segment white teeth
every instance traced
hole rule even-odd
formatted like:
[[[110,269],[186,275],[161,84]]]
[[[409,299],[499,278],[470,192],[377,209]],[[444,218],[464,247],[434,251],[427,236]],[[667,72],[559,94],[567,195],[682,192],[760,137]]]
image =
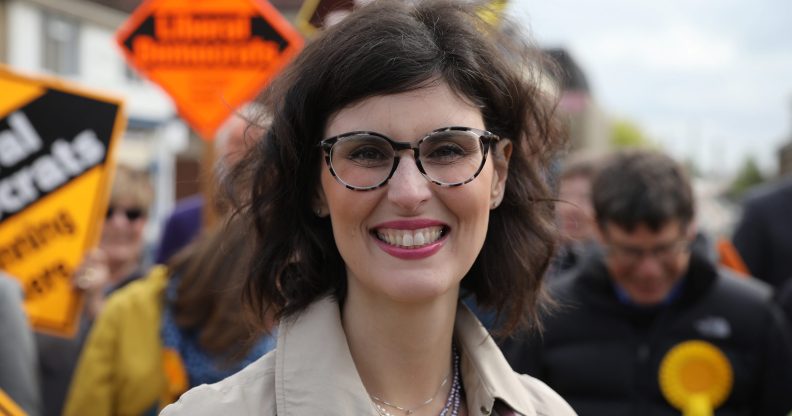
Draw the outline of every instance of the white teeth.
[[[377,237],[381,240],[392,245],[410,248],[423,246],[435,242],[441,237],[442,231],[442,226],[436,226],[413,230],[381,229],[376,231]]]

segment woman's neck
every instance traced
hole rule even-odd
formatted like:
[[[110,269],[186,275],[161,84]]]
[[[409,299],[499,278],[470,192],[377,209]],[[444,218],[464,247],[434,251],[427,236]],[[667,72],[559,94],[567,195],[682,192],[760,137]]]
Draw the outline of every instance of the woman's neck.
[[[111,261],[108,262],[109,274],[109,280],[107,283],[107,287],[114,287],[129,275],[134,272],[138,264],[136,260],[134,261],[117,262]]]
[[[358,372],[368,393],[396,405],[410,409],[414,408],[433,397],[432,402],[416,410],[414,415],[437,415],[444,404],[451,385],[452,342],[453,328],[457,304],[458,288],[430,301],[421,303],[402,303],[364,295],[351,286],[342,311],[342,320],[350,351]],[[389,407],[390,412],[396,415],[403,413]],[[448,382],[441,384],[447,376]]]

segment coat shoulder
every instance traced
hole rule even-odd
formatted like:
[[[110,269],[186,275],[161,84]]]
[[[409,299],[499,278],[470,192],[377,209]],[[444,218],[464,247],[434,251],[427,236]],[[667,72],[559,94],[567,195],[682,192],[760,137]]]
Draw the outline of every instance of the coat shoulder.
[[[517,375],[520,381],[534,405],[538,416],[573,416],[577,414],[568,403],[557,393],[543,382],[535,378],[528,375]]]
[[[264,414],[271,415],[276,415],[275,388],[275,363],[276,351],[273,350],[249,365],[237,373],[217,383],[209,385],[205,384],[192,388],[181,396],[178,401],[168,406],[161,412],[160,416],[192,415],[199,416],[208,416],[221,414],[239,416]]]

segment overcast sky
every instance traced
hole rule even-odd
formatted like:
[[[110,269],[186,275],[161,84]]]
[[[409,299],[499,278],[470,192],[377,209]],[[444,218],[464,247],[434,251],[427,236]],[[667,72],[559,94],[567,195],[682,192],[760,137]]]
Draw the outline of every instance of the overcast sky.
[[[607,113],[614,117],[631,119],[675,156],[693,158],[703,169],[728,175],[733,173],[747,154],[753,154],[767,172],[774,173],[777,166],[777,149],[792,136],[792,0],[667,0],[510,0],[510,13],[528,23],[535,39],[544,47],[565,47],[586,73],[595,98]]]

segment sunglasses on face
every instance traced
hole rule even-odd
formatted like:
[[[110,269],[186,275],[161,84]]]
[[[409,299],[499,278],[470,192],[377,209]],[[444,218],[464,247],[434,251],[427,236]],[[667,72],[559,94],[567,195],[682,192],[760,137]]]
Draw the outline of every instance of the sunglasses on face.
[[[145,218],[146,214],[145,210],[138,208],[128,208],[124,209],[111,206],[109,206],[106,215],[106,220],[113,218],[116,213],[123,214],[129,222],[134,222],[141,219]]]

